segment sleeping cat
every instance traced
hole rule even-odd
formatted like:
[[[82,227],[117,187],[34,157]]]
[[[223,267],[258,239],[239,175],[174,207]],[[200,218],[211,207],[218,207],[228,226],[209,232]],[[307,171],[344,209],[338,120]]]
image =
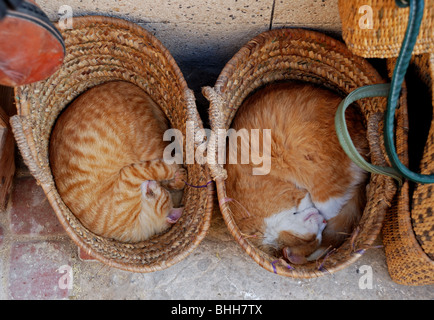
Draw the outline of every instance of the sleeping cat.
[[[85,227],[101,236],[127,242],[138,242],[163,231],[178,220],[184,208],[175,208],[172,199],[172,195],[167,189],[182,190],[187,171],[176,164],[170,165],[163,161],[163,151],[167,144],[163,139],[163,134],[168,128],[168,122],[164,114],[155,102],[140,88],[128,82],[115,81],[96,86],[83,93],[64,110],[57,120],[50,139],[50,164],[58,192],[64,202]]]
[[[251,215],[246,215],[243,210],[234,210],[234,218],[241,231],[247,235],[254,235],[248,239],[267,253],[278,255],[280,251],[291,263],[303,263],[311,259],[330,246],[337,247],[348,237],[359,220],[363,210],[365,201],[365,186],[367,174],[350,160],[341,148],[334,129],[334,117],[341,98],[331,91],[308,84],[290,82],[273,84],[259,90],[249,97],[238,110],[232,125],[235,130],[246,129],[271,129],[271,169],[269,175],[252,175],[253,164],[226,164],[227,176],[226,187],[228,196],[239,201]],[[368,156],[368,146],[361,117],[353,108],[348,110],[346,115],[348,128],[354,143],[362,155]],[[240,159],[241,142],[238,140],[238,159]]]

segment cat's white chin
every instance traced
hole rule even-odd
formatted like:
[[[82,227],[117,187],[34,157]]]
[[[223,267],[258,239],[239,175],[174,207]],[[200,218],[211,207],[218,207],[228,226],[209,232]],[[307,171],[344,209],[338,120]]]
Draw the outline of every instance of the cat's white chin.
[[[322,233],[326,225],[326,221],[316,208],[311,207],[300,211],[296,211],[297,208],[292,208],[288,210],[284,210],[265,219],[265,229],[263,243],[265,245],[277,246],[277,242],[280,232],[285,231],[290,232],[290,233],[302,238],[310,234],[316,234],[318,240],[321,241]]]

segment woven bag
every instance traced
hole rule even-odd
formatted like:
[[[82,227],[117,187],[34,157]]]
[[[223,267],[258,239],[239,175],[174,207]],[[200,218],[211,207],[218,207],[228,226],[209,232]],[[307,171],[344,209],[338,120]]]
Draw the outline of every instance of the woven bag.
[[[59,220],[68,234],[78,246],[93,257],[110,266],[133,272],[150,272],[164,269],[180,261],[193,251],[205,236],[210,224],[213,201],[212,185],[202,188],[185,187],[183,201],[185,209],[183,215],[173,227],[166,232],[139,243],[125,243],[97,236],[83,226],[63,202],[56,189],[50,168],[48,149],[50,134],[57,116],[76,97],[93,86],[109,81],[120,80],[128,81],[145,90],[162,109],[168,118],[172,127],[178,129],[185,135],[188,120],[195,133],[202,128],[202,123],[197,112],[193,93],[187,86],[180,70],[166,48],[152,35],[133,23],[118,19],[98,16],[73,18],[73,29],[62,30],[67,52],[63,66],[45,81],[16,88],[17,115],[12,118],[11,122],[17,143],[25,162],[45,193]],[[210,179],[206,167],[196,164],[185,165],[188,172],[188,184],[196,186],[205,185]],[[202,141],[196,141],[196,147]]]
[[[285,262],[267,254],[257,248],[241,233],[232,216],[232,210],[240,209],[227,200],[225,181],[227,174],[222,164],[218,163],[217,149],[219,145],[217,129],[229,129],[238,109],[247,96],[262,86],[276,81],[295,80],[322,85],[340,94],[344,97],[358,87],[384,82],[376,70],[362,58],[353,55],[344,44],[321,33],[300,29],[276,29],[258,35],[241,48],[226,65],[220,74],[213,88],[207,87],[203,88],[203,93],[210,102],[209,114],[212,132],[208,144],[208,164],[212,177],[216,182],[219,205],[225,222],[232,236],[249,256],[264,269],[283,276],[298,278],[312,278],[335,272],[342,269],[356,261],[366,249],[371,248],[380,231],[385,214],[396,191],[395,183],[392,178],[375,174],[371,175],[367,196],[368,201],[359,225],[351,236],[339,248],[320,260],[301,265],[290,266]],[[382,136],[378,126],[386,106],[386,100],[382,98],[370,98],[361,100],[356,103],[364,116],[367,128],[367,138],[369,142],[372,162],[379,165],[385,165],[386,161],[382,149]]]
[[[399,8],[394,0],[339,0],[338,4],[342,25],[342,36],[349,49],[354,53],[365,58],[390,58],[398,56],[408,23],[409,8]],[[433,35],[434,25],[434,0],[425,0],[425,8],[421,27],[414,50],[414,54],[420,54],[434,51],[434,39]]]
[[[416,184],[412,193],[411,182],[406,181],[398,193],[391,208],[387,214],[382,232],[389,274],[396,283],[407,285],[421,285],[434,284],[434,217],[432,213],[434,209],[434,198],[433,194],[434,188],[433,184]],[[413,57],[411,64],[416,70],[418,75],[430,90],[434,112],[434,54],[424,54]],[[434,167],[433,157],[434,151],[434,122],[432,122],[424,150],[420,168],[421,174],[434,174]],[[397,149],[400,159],[408,166],[408,145],[407,136],[402,141],[401,145],[397,144]],[[419,108],[419,104],[412,106],[409,101],[408,107]],[[407,130],[412,129],[407,122],[404,126]],[[405,93],[400,98],[405,101],[407,97]],[[393,63],[390,58],[389,64]],[[401,125],[397,124],[397,128]]]
[[[343,28],[343,36],[350,49],[355,53],[364,57],[388,58],[389,74],[393,81],[392,74],[398,79],[405,75],[406,67],[400,66],[399,72],[392,68],[396,59],[403,61],[412,57],[410,65],[418,71],[418,77],[422,80],[433,96],[434,60],[433,61],[434,45],[433,28],[434,22],[434,0],[423,1],[413,0],[409,1],[393,0],[365,1],[352,0],[338,2]],[[434,152],[434,123],[433,121],[428,137],[420,166],[419,173],[414,173],[406,168],[404,161],[408,161],[402,152],[398,160],[395,156],[392,162],[398,166],[407,177],[415,182],[420,178],[426,179],[424,183],[417,183],[413,188],[413,182],[405,181],[385,221],[383,233],[387,263],[390,275],[394,281],[401,284],[413,285],[434,284],[434,218],[432,212],[434,205],[434,200],[432,179],[434,172],[432,157]],[[360,28],[355,20],[358,8],[363,5],[368,5],[372,10],[373,23],[370,28]],[[416,100],[413,105],[409,100],[408,108],[420,112],[420,106]],[[417,31],[413,48],[409,43],[413,43],[410,34]],[[417,11],[422,9],[421,20],[417,20]],[[406,99],[405,92],[399,99]],[[409,130],[421,130],[414,127]],[[409,30],[408,26],[412,26],[413,31]],[[419,178],[414,181],[412,177]],[[393,112],[388,113],[393,117]],[[401,166],[398,161],[403,161]]]

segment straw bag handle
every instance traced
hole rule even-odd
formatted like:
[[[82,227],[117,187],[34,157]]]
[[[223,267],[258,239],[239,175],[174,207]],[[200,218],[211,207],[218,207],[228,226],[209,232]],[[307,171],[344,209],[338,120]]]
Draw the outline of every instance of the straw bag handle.
[[[10,118],[10,122],[13,133],[24,162],[29,169],[30,173],[34,176],[38,183],[47,183],[48,181],[42,171],[37,164],[32,154],[31,148],[28,143],[26,136],[26,132],[31,129],[25,122],[25,118],[21,116],[15,115]]]
[[[202,92],[209,102],[210,102],[209,117],[211,125],[211,132],[209,140],[207,146],[207,164],[210,171],[211,175],[214,180],[221,179],[225,180],[227,177],[227,173],[221,164],[218,163],[218,158],[219,144],[225,143],[226,137],[224,141],[219,141],[218,129],[224,129],[223,112],[223,107],[224,101],[220,94],[213,88],[207,86],[202,88]]]
[[[410,9],[409,12],[409,20],[403,43],[396,64],[390,84],[380,84],[362,87],[355,90],[348,95],[341,103],[336,114],[335,121],[336,131],[340,142],[347,155],[360,167],[370,172],[383,174],[395,178],[401,185],[403,177],[418,183],[434,183],[434,175],[424,175],[412,172],[401,163],[398,157],[394,143],[394,122],[395,112],[401,90],[401,87],[409,64],[414,46],[419,32],[419,28],[422,20],[424,4],[423,0],[409,0]],[[369,164],[362,158],[355,148],[352,142],[345,123],[345,110],[351,103],[359,99],[380,96],[388,97],[387,107],[385,115],[384,136],[386,151],[393,168],[387,167],[380,167]],[[396,0],[397,5],[401,7],[408,5],[408,2],[403,0]]]

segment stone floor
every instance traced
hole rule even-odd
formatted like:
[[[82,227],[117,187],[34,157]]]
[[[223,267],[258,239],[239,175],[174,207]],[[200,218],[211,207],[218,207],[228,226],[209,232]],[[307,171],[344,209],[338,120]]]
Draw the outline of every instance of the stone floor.
[[[17,299],[98,299],[221,300],[243,299],[247,300],[326,299],[348,300],[355,299],[383,300],[388,299],[413,299],[434,300],[434,286],[423,286],[415,287],[399,285],[392,281],[388,272],[383,248],[368,250],[356,263],[339,272],[314,279],[295,279],[282,277],[269,272],[257,265],[238,245],[227,230],[217,205],[214,211],[211,226],[207,236],[193,253],[177,264],[165,270],[146,274],[132,273],[112,268],[83,255],[62,228],[42,191],[19,158],[18,167],[10,200],[6,212],[0,212],[0,300]],[[207,128],[207,103],[200,94],[200,88],[205,85],[213,85],[222,67],[192,68],[183,66],[182,71],[190,86],[196,93],[198,109]],[[372,281],[366,281],[369,273]],[[381,245],[381,239],[376,240]]]
[[[84,260],[80,256],[77,248],[64,231],[58,222],[41,189],[25,169],[20,169],[17,174],[7,210],[0,213],[0,299],[150,299],[199,300],[253,299],[268,300],[297,299],[369,299],[373,300],[394,299],[434,299],[434,286],[413,287],[396,284],[389,278],[383,249],[370,249],[355,263],[342,271],[314,279],[294,279],[278,276],[263,269],[244,253],[228,232],[218,209],[214,211],[211,227],[207,236],[195,251],[182,261],[166,270],[145,274],[131,273],[109,267],[99,262]],[[372,282],[366,282],[368,272],[372,272]]]

